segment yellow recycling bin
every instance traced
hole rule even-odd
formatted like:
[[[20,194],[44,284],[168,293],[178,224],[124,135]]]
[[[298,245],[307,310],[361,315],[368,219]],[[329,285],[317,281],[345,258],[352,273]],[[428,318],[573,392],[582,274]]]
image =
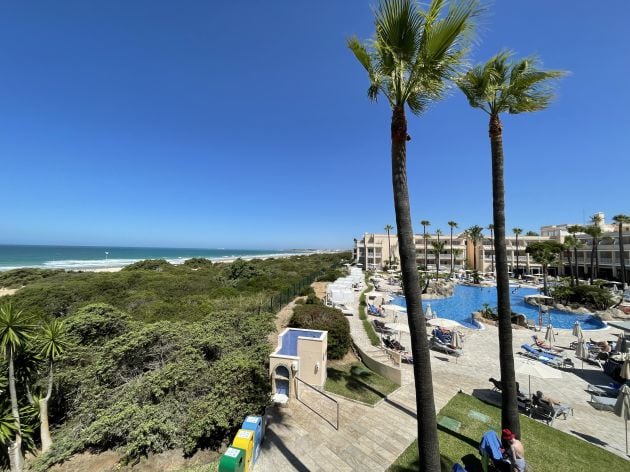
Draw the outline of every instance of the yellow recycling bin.
[[[252,464],[254,445],[254,431],[242,429],[239,429],[234,438],[232,445],[233,447],[243,449],[245,452],[245,461],[244,472],[248,472]]]

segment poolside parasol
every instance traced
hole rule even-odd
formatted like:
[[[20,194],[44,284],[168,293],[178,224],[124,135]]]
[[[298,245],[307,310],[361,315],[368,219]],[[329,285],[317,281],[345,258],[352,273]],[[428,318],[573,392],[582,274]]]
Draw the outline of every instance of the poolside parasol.
[[[528,375],[528,390],[530,394],[530,403],[531,401],[531,376],[542,379],[546,379],[561,378],[561,374],[560,371],[553,369],[542,363],[537,361],[519,361],[515,370],[515,373],[524,375]]]
[[[461,326],[459,325],[461,324],[456,321],[443,318],[433,318],[427,322],[429,325],[444,328],[453,328]]]
[[[624,419],[625,425],[626,449],[626,455],[628,455],[628,436],[627,423],[630,418],[630,387],[627,385],[623,385],[621,389],[618,397],[614,407],[614,412],[619,416]],[[626,359],[626,364],[628,361]]]
[[[584,358],[588,358],[588,349],[587,349],[585,340],[581,337],[579,337],[578,340],[576,350],[575,352],[576,356],[582,360],[582,369],[583,367]]]
[[[427,304],[427,308],[425,314],[425,318],[427,319],[431,319],[433,316],[432,309],[430,304]]]
[[[577,339],[583,338],[583,332],[580,324],[578,320],[576,320],[574,325],[572,333],[574,337],[575,336],[579,338]]]
[[[545,339],[551,348],[552,343],[556,342],[555,341],[555,336],[552,325],[550,324],[549,324],[545,335]]]
[[[630,355],[626,354],[625,359],[620,372],[620,376],[625,379],[630,379]]]
[[[410,333],[409,327],[407,324],[399,323],[388,323],[384,326],[400,333],[401,332]]]
[[[463,347],[463,342],[461,334],[459,331],[454,331],[453,336],[453,345],[455,349],[462,349]]]

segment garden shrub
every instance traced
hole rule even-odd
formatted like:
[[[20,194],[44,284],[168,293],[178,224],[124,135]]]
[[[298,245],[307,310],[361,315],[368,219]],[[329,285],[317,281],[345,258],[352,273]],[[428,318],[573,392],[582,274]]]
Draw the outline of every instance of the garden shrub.
[[[328,357],[331,359],[340,359],[346,354],[350,347],[352,341],[350,333],[350,329],[348,321],[341,311],[337,309],[320,305],[305,305],[295,306],[293,315],[289,323],[290,327],[306,329],[324,330],[328,332]]]

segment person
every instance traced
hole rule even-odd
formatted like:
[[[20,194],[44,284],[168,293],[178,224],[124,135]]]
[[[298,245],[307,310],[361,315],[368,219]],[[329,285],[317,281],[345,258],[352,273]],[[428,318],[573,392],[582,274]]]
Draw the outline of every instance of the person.
[[[505,448],[505,454],[510,463],[511,471],[514,472],[524,472],[526,468],[526,465],[524,457],[524,448],[522,444],[509,429],[503,429],[501,438]]]

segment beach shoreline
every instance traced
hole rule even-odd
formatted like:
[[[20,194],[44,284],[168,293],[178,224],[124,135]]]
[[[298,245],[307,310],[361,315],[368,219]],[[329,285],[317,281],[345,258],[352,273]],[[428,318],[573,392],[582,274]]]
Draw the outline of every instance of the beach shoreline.
[[[340,252],[342,251],[332,251],[321,250],[317,251],[302,252],[288,253],[282,253],[259,255],[246,255],[227,258],[203,258],[209,260],[213,263],[232,263],[239,259],[246,261],[257,260],[262,260],[276,258],[283,258],[301,256],[305,256],[313,254],[319,254]],[[112,267],[74,267],[70,268],[58,267],[53,268],[73,272],[84,272],[107,273],[112,273],[120,271],[124,268],[146,259],[139,259],[130,262],[124,265]],[[164,260],[173,265],[182,265],[188,260],[195,258],[193,257],[174,260],[163,258],[156,258]],[[48,267],[36,267],[42,269],[53,269]],[[34,267],[22,267],[23,269],[34,268]]]

